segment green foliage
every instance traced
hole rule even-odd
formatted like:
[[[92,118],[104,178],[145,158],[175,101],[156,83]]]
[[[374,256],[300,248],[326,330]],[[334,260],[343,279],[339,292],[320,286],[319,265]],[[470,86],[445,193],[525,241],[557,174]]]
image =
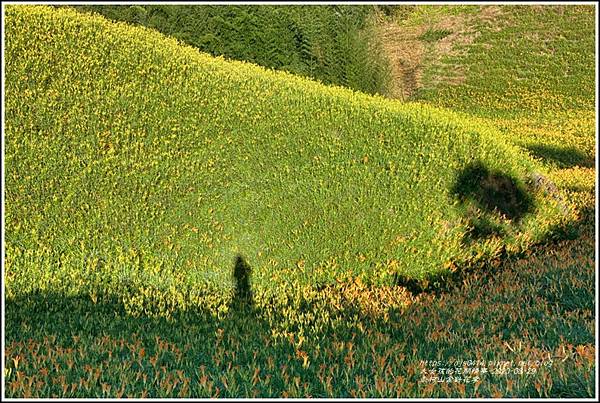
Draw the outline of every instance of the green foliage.
[[[501,397],[510,398],[563,397],[574,398],[593,397],[595,364],[594,331],[594,237],[591,222],[585,222],[586,235],[581,239],[538,249],[532,259],[510,260],[497,270],[470,277],[468,283],[448,294],[423,296],[418,302],[404,298],[400,289],[371,289],[359,284],[338,284],[320,291],[301,289],[252,313],[237,310],[217,320],[200,307],[196,312],[176,315],[170,320],[127,316],[118,300],[93,301],[82,295],[65,296],[51,291],[23,295],[6,303],[6,396],[10,398],[29,397],[135,397],[250,397],[455,397]],[[487,373],[460,375],[466,382],[427,382],[429,371],[444,368],[487,368]],[[492,362],[508,362],[508,366],[496,365]],[[364,302],[380,303],[371,307]]]
[[[452,31],[446,29],[442,29],[438,30],[437,30],[432,29],[428,30],[419,37],[420,40],[427,42],[434,42],[444,38],[452,33]]]
[[[545,397],[593,397],[594,345],[593,283],[594,255],[593,212],[582,225],[584,235],[578,240],[533,250],[531,259],[509,260],[496,271],[499,253],[526,252],[531,243],[546,239],[564,219],[554,198],[528,186],[530,176],[546,169],[500,139],[501,133],[484,120],[422,105],[403,104],[266,70],[253,65],[215,59],[150,30],[112,23],[65,9],[13,6],[6,7],[5,229],[6,345],[5,393],[9,397]],[[474,382],[424,383],[425,361],[454,359],[521,360],[528,375],[484,375]],[[589,167],[570,166],[589,156],[537,148],[538,153],[569,167],[552,178],[569,199],[593,207],[594,195],[577,189],[589,189]],[[490,262],[468,277],[457,276],[463,286],[450,293],[413,296],[392,281],[399,275],[416,280]],[[130,9],[132,22],[159,25],[170,18],[147,6]],[[363,73],[350,67],[344,71],[348,82]],[[218,45],[219,38],[206,33],[205,40]]]
[[[232,6],[165,5],[125,6],[87,5],[75,7],[80,10],[99,13],[110,19],[142,25],[175,37],[211,55],[252,62],[263,66],[313,78],[327,84],[343,85],[356,90],[373,94],[385,92],[389,77],[387,62],[372,32],[373,24],[371,20],[375,8],[370,6]]]
[[[423,84],[417,95],[419,101],[463,111],[471,116],[480,116],[482,124],[489,124],[498,128],[503,138],[517,145],[544,164],[551,179],[561,188],[569,191],[568,199],[580,198],[576,194],[581,191],[585,194],[595,188],[596,134],[596,117],[594,100],[595,66],[595,20],[594,7],[589,5],[532,6],[469,6],[468,16],[460,6],[445,10],[431,6],[414,9],[420,19],[440,18],[440,14],[452,14],[463,12],[461,29],[466,37],[458,42],[474,42],[467,46],[457,46],[442,62],[448,69],[464,73],[463,80],[448,82],[434,78],[439,66],[425,66],[422,80]],[[419,21],[411,15],[410,21]]]
[[[548,120],[548,115],[571,110],[593,109],[595,66],[594,6],[590,5],[565,5],[558,7],[534,7],[521,5],[502,7],[498,12],[498,19],[482,19],[473,29],[480,33],[465,52],[456,52],[445,61],[449,65],[469,66],[466,81],[460,85],[448,84],[434,88],[424,88],[419,95],[422,100],[486,116],[516,116],[542,114]],[[425,71],[424,82],[428,83],[430,72]]]
[[[467,247],[461,242],[470,225],[451,187],[476,154],[481,163],[523,182],[535,165],[523,161],[517,150],[493,140],[494,133],[452,113],[415,105],[406,105],[336,87],[328,87],[284,73],[271,72],[249,64],[216,59],[150,30],[111,23],[100,17],[80,14],[68,9],[10,7],[7,16],[6,202],[8,295],[56,287],[68,294],[82,292],[119,296],[130,314],[168,316],[175,310],[205,303],[217,310],[233,297],[232,271],[238,255],[252,268],[252,285],[256,303],[299,284],[325,284],[341,278],[360,277],[371,284],[390,284],[399,273],[419,280],[442,273],[457,262],[472,263],[493,256],[503,248],[520,250],[562,219],[552,199],[537,195],[535,214],[528,214],[516,225],[507,224],[507,236]]]

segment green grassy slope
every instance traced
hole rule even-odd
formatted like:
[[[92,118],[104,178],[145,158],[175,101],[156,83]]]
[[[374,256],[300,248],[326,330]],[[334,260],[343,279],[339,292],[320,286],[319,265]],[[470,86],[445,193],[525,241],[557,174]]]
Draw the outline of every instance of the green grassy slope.
[[[148,311],[164,313],[170,307],[199,304],[211,288],[225,301],[233,287],[231,274],[236,256],[242,256],[250,266],[256,295],[287,285],[327,283],[338,277],[358,276],[372,283],[389,283],[399,274],[421,279],[449,268],[453,263],[493,256],[504,247],[517,249],[541,237],[559,216],[555,200],[538,194],[521,195],[528,174],[537,168],[512,147],[492,139],[494,133],[449,113],[422,106],[400,104],[249,65],[209,57],[150,30],[106,22],[103,18],[41,7],[11,7],[7,9],[6,90],[6,264],[8,296],[43,289],[74,293],[118,293],[132,312]],[[507,208],[488,204],[490,196],[513,204]],[[467,193],[482,184],[488,194]],[[512,221],[501,218],[495,208],[500,208]],[[459,200],[454,191],[468,192]]]
[[[220,63],[148,32],[50,12],[45,8],[7,8],[6,165],[6,279],[5,392],[8,397],[526,397],[593,397],[595,364],[594,323],[595,226],[593,210],[595,169],[584,160],[546,158],[540,159],[560,190],[589,212],[581,221],[581,236],[575,240],[546,244],[528,251],[529,257],[509,259],[494,269],[460,278],[461,286],[448,292],[411,297],[403,287],[371,286],[355,279],[320,288],[297,286],[269,305],[257,300],[253,311],[232,309],[216,318],[212,315],[219,302],[206,298],[199,301],[184,293],[201,282],[191,276],[207,266],[186,266],[189,246],[207,230],[190,219],[186,238],[175,238],[157,249],[139,247],[152,244],[159,235],[144,219],[153,214],[157,229],[165,230],[174,210],[160,207],[179,188],[161,175],[153,188],[145,173],[172,172],[196,155],[216,155],[216,147],[200,154],[199,148],[217,146],[195,141],[194,129],[211,138],[224,136],[221,131],[196,129],[195,116],[215,115],[215,127],[225,121],[224,115],[202,109],[219,76],[226,83],[224,66],[242,71],[236,79],[257,78],[268,91],[292,78],[243,65]],[[314,123],[340,118],[332,127],[353,127],[359,119],[348,111],[348,122],[328,109],[334,95],[339,108],[364,110],[364,99],[398,118],[379,126],[410,139],[425,152],[430,145],[415,141],[445,135],[444,127],[451,127],[450,137],[472,132],[474,153],[490,144],[504,149],[503,141],[487,140],[488,135],[514,141],[529,128],[540,144],[565,144],[573,133],[594,134],[586,111],[573,111],[581,124],[558,120],[559,126],[525,110],[519,119],[499,118],[493,108],[479,120],[427,107],[403,106],[297,80],[297,99],[315,100],[320,93],[324,112]],[[523,362],[524,373],[467,375],[463,381],[427,383],[424,360],[481,359],[512,362],[514,370]],[[145,38],[177,48],[176,55],[198,75],[188,87],[178,83],[176,95],[159,97],[166,104],[157,106],[149,99],[164,91],[165,75],[156,74],[164,53],[145,43]],[[547,11],[488,41],[488,48],[519,40],[522,31],[544,25],[554,26],[552,33],[585,28],[591,17],[567,19]],[[516,229],[476,204],[453,207],[463,222],[483,230],[496,220],[514,234]],[[122,52],[113,44],[130,45],[129,57],[153,61],[151,78],[144,82]],[[483,156],[502,170],[513,165],[513,175],[524,175],[531,162],[495,161],[500,149]],[[493,236],[474,238],[472,233],[460,241],[471,244],[473,253],[493,243]],[[145,308],[158,314],[162,306],[174,311],[170,318],[131,317]],[[134,154],[121,136],[131,134],[138,143],[142,132],[149,140]],[[153,272],[158,254],[173,256],[174,268]],[[221,191],[199,195],[200,184],[187,195],[215,209],[210,198]],[[458,174],[475,154],[466,153],[458,163],[440,164]],[[59,81],[51,82],[54,71],[35,64],[61,60]],[[454,185],[438,167],[433,171],[443,191]],[[508,15],[502,14],[481,33],[489,37]],[[98,47],[107,44],[81,61],[82,44]],[[572,59],[589,58],[584,46],[572,48]],[[437,8],[438,15],[462,13],[464,8]],[[524,65],[534,75],[545,75],[543,65]],[[515,60],[508,52],[493,62],[510,65]],[[99,65],[108,67],[106,76],[84,70]],[[215,177],[226,169],[213,159]],[[432,15],[425,5],[417,7],[427,20]],[[273,133],[265,122],[255,134]],[[207,69],[217,76],[203,86]],[[170,203],[190,206],[188,199],[178,198]],[[115,78],[128,84],[120,95]],[[185,90],[189,91],[187,102],[175,102]],[[187,111],[169,119],[169,112],[177,108]],[[168,138],[170,124],[177,127],[175,139]],[[11,77],[26,78],[32,72],[32,81],[21,83]],[[188,159],[171,155],[189,149]],[[228,160],[240,172],[253,173]],[[311,264],[310,256],[303,257],[305,268]],[[127,90],[139,91],[137,96],[126,96]],[[491,81],[480,81],[482,92]],[[467,104],[470,99],[456,99],[457,104]],[[138,108],[130,101],[145,100]],[[60,41],[70,39],[73,49]],[[240,103],[232,93],[228,101]],[[220,214],[233,214],[221,206]],[[232,282],[222,274],[227,288]],[[409,133],[405,119],[412,119]],[[33,57],[14,59],[23,53]],[[97,193],[87,184],[101,187]],[[427,209],[426,199],[417,199]]]
[[[478,33],[471,44],[463,45],[464,52],[448,56],[442,65],[438,65],[436,69],[451,68],[452,62],[467,66],[465,81],[459,85],[445,84],[438,85],[435,89],[426,87],[418,97],[458,109],[490,115],[501,113],[515,115],[533,112],[545,113],[571,109],[588,109],[594,107],[594,5],[540,7],[518,6],[496,7],[493,18],[474,19],[472,28]],[[454,7],[458,13],[483,13],[487,6],[469,6],[470,10]],[[435,14],[435,7],[420,9],[422,15]],[[430,76],[441,72],[434,70],[425,73]],[[402,23],[411,25],[410,18]],[[425,82],[433,81],[425,77]]]
[[[430,45],[424,58],[422,85],[413,99],[432,105],[446,106],[465,113],[481,123],[495,127],[502,138],[518,146],[545,167],[548,176],[574,205],[580,218],[595,208],[596,154],[597,122],[594,91],[596,79],[595,62],[595,6],[586,5],[527,6],[450,6],[446,7],[426,6],[413,9],[397,22],[406,30],[422,27],[425,21],[432,27],[449,27],[452,49],[443,57],[435,57],[431,52],[443,45]],[[594,225],[589,219],[587,225]]]
[[[595,50],[595,46],[594,5],[561,5],[548,7],[514,6],[471,6],[466,9],[451,8],[459,13],[485,14],[486,8],[493,18],[474,17],[469,30],[478,34],[468,46],[464,45],[454,54],[446,57],[439,63],[426,66],[424,73],[424,85],[415,98],[432,104],[449,107],[488,119],[509,139],[552,168],[593,167],[595,160]],[[444,83],[434,86],[429,85],[435,77],[453,71],[463,70],[464,81],[460,83]],[[435,7],[425,7],[421,13],[427,16],[435,13]],[[409,18],[403,23],[410,26],[418,21]]]

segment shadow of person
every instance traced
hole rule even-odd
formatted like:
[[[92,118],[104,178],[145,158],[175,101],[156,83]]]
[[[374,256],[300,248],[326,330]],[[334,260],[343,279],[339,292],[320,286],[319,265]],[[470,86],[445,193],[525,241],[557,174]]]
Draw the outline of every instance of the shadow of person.
[[[231,305],[232,311],[238,311],[242,310],[245,311],[253,307],[253,297],[250,283],[251,269],[249,265],[241,255],[237,255],[235,259],[233,271],[233,276],[235,283],[235,290]]]

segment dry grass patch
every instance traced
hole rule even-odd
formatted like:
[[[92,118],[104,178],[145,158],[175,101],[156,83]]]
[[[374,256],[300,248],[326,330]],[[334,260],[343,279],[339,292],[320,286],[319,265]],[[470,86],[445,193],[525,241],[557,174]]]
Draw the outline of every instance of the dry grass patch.
[[[425,86],[434,88],[442,84],[458,85],[464,82],[466,77],[464,66],[447,64],[445,58],[463,55],[465,47],[472,43],[480,34],[477,28],[480,24],[497,24],[502,11],[498,6],[479,7],[478,13],[464,13],[453,15],[437,15],[433,13],[430,17],[416,21],[409,17],[401,21],[388,20],[381,23],[378,34],[383,44],[384,54],[388,57],[392,71],[392,80],[388,96],[405,100],[409,98],[420,88]],[[436,73],[424,81],[423,76],[424,66],[433,66]]]
[[[389,59],[392,72],[392,81],[389,90],[389,96],[394,98],[407,99],[417,88],[421,86],[422,64],[423,55],[425,50],[424,44],[419,38],[424,32],[424,27],[403,27],[399,26],[394,22],[386,22],[380,26],[379,33],[383,45],[384,53]]]

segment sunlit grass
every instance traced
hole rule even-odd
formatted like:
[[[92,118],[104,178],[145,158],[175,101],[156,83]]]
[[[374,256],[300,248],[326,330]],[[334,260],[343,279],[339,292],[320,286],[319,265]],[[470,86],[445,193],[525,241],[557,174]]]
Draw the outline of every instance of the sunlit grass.
[[[46,7],[7,7],[6,26],[6,307],[5,392],[15,397],[592,397],[594,381],[594,117],[590,87],[590,14],[586,8],[536,12],[507,7],[502,17],[511,29],[497,31],[487,26],[462,63],[473,66],[464,85],[421,94],[422,100],[450,109],[391,101],[264,70],[252,65],[214,59],[150,31]],[[454,382],[426,382],[425,362],[454,360],[505,361],[521,372],[472,374]],[[496,190],[531,191],[535,203],[499,205],[513,220],[489,210],[489,200],[476,189]],[[536,44],[552,45],[572,36],[553,63],[539,64],[535,51],[520,59],[502,49],[508,41],[519,52]],[[404,24],[430,15],[474,13],[478,7],[419,8]],[[435,273],[445,274],[431,292],[412,294],[405,286]],[[567,81],[547,77],[568,57],[581,67]],[[516,67],[530,82],[514,81],[509,98],[501,76],[489,75]],[[541,32],[554,23],[558,36],[539,42],[523,42],[521,32]],[[533,190],[527,180],[540,171],[559,191]],[[492,60],[477,50],[481,43],[487,44]],[[492,231],[479,240],[472,227]],[[473,188],[468,182],[482,175],[486,178]],[[556,214],[566,205],[568,216]]]

